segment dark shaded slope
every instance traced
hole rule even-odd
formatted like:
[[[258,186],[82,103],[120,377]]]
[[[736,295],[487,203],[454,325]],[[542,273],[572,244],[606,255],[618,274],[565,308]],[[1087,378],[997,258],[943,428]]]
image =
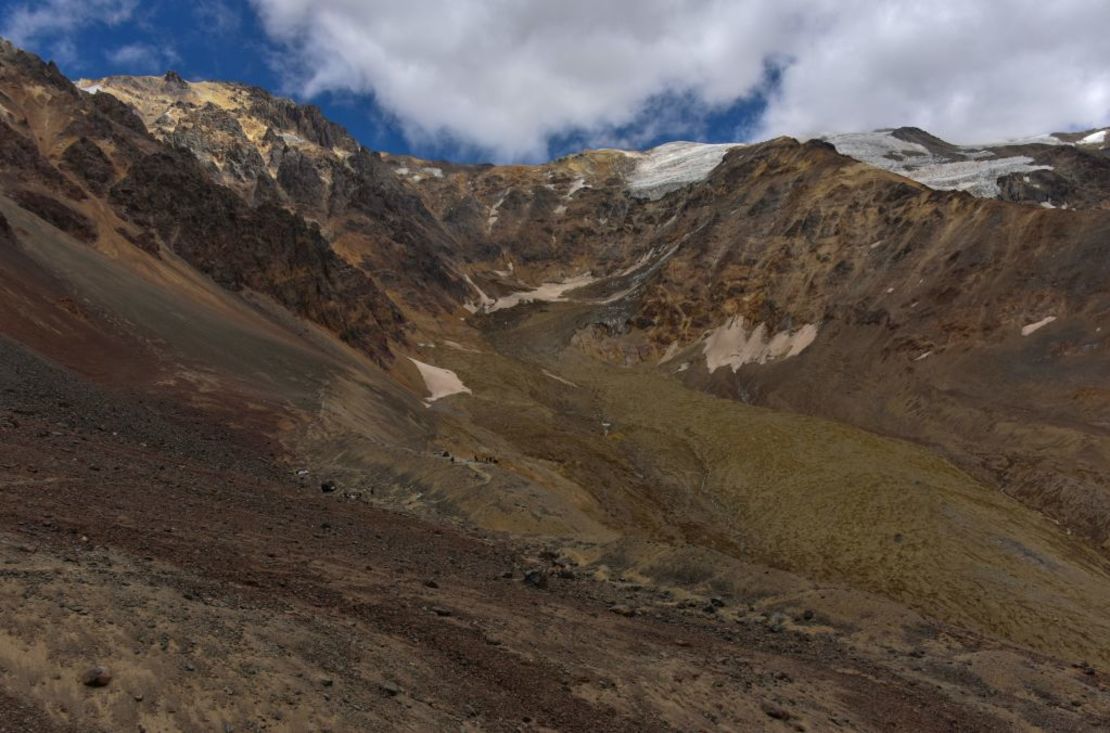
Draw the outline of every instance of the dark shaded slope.
[[[211,181],[227,186],[250,205],[277,204],[319,224],[322,234],[346,261],[370,273],[378,284],[408,310],[441,313],[454,310],[467,291],[455,269],[459,249],[451,233],[426,209],[419,196],[384,165],[380,154],[363,149],[342,127],[326,119],[318,108],[277,97],[259,88],[234,83],[188,82],[169,75],[162,77],[111,77],[98,81],[100,87],[117,96],[144,118],[152,134],[167,145],[189,149]]]
[[[404,318],[366,270],[353,268],[335,254],[317,226],[308,224],[301,216],[270,203],[254,209],[229,190],[213,182],[189,152],[166,147],[148,135],[142,121],[110,94],[82,94],[52,66],[5,43],[0,48],[0,89],[6,121],[0,119],[0,184],[12,198],[40,217],[93,245],[99,237],[117,241],[121,237],[156,257],[160,242],[224,287],[234,291],[250,290],[269,295],[291,312],[323,326],[383,364],[391,360],[390,341],[404,341]]]
[[[188,152],[176,151],[152,154],[138,161],[112,190],[108,199],[129,221],[157,233],[168,247],[226,288],[237,290],[247,288],[270,295],[290,310],[328,328],[344,340],[383,361],[389,354],[389,339],[402,340],[403,318],[373,282],[338,258],[316,228],[283,208],[267,203],[253,209],[228,190],[212,184]]]

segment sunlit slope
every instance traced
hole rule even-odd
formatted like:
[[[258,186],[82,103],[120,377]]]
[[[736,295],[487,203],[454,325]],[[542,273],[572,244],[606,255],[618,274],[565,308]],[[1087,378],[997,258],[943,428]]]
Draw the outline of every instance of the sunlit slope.
[[[503,354],[436,349],[437,364],[455,370],[474,394],[450,398],[452,420],[467,416],[520,453],[504,459],[521,461],[537,456],[558,467],[559,475],[593,495],[619,532],[701,544],[823,580],[879,592],[933,615],[1055,653],[1110,658],[1104,643],[1110,636],[1110,575],[1106,563],[1048,520],[972,478],[923,447],[824,420],[769,410],[696,392],[649,369],[619,369],[556,347],[563,325],[558,307],[494,337]],[[544,369],[575,386],[551,378]]]

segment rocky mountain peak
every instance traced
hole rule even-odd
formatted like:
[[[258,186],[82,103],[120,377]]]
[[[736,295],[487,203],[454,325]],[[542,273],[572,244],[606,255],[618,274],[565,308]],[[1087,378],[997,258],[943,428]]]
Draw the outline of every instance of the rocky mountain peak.
[[[164,84],[168,87],[178,89],[184,89],[188,87],[188,84],[176,71],[168,70],[163,77]]]

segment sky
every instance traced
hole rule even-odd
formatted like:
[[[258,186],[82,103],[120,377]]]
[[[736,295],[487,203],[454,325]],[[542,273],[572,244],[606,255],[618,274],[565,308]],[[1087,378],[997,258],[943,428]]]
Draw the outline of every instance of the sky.
[[[316,105],[369,148],[465,162],[539,162],[589,147],[644,148],[674,139],[726,142],[916,125],[960,144],[1110,126],[1110,1],[1104,0],[622,0],[153,0],[0,0],[0,35],[53,61],[71,78],[178,71],[185,79],[241,80]]]

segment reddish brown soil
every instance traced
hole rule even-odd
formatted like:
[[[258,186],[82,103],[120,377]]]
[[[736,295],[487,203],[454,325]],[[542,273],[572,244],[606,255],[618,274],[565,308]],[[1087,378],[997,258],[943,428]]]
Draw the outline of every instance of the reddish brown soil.
[[[0,676],[5,686],[31,696],[0,698],[10,730],[60,730],[65,721],[115,730],[142,720],[150,731],[224,722],[231,730],[345,730],[474,728],[501,730],[823,729],[1000,730],[1009,726],[978,702],[976,690],[926,685],[852,649],[832,634],[809,634],[730,622],[725,615],[665,602],[665,593],[587,578],[550,576],[545,590],[522,583],[523,570],[552,564],[520,545],[398,515],[320,488],[320,477],[297,479],[267,442],[222,428],[204,416],[143,395],[101,390],[3,340],[0,344],[0,532],[8,580],[23,588],[21,608],[30,614],[47,593],[51,571],[76,590],[80,604],[61,601],[61,609],[108,624],[87,638],[52,625],[29,632],[17,612],[4,625],[8,638],[49,647],[44,663]],[[117,671],[106,689],[82,688],[70,671],[101,663]],[[1098,723],[1067,709],[1044,714],[1048,728],[1075,729]],[[146,652],[144,630],[169,623],[172,642]],[[48,692],[69,685],[84,707],[52,702]],[[171,688],[199,677],[201,692],[175,698]],[[222,634],[218,614],[238,614],[235,635]],[[134,651],[111,639],[135,627]],[[233,693],[240,706],[230,713],[217,699]],[[297,689],[275,703],[273,691],[284,685]],[[631,618],[611,611],[613,604],[639,610]],[[146,694],[129,701],[140,678]],[[232,659],[253,659],[254,673]],[[173,603],[157,605],[168,591]]]

